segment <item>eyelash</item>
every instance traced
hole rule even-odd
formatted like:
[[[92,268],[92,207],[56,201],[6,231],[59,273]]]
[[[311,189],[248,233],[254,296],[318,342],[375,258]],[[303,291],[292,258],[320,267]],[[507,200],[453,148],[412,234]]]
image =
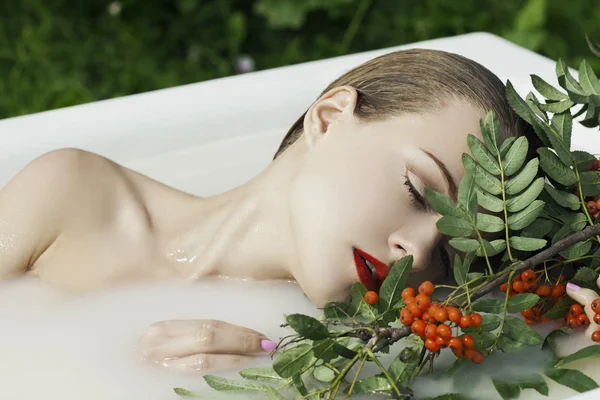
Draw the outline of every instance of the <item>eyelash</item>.
[[[416,189],[410,180],[407,173],[406,172],[404,176],[405,180],[404,185],[407,186],[409,194],[411,198],[411,202],[417,207],[424,210],[428,208],[427,207],[425,200],[422,196]]]

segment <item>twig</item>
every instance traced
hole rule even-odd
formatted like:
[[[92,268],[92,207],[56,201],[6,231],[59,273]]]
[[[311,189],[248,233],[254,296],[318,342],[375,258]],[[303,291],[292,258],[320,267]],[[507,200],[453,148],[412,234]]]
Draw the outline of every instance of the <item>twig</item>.
[[[516,274],[542,263],[557,254],[575,244],[600,234],[600,224],[596,224],[588,227],[563,239],[546,249],[523,261],[518,262],[514,270]],[[471,301],[477,300],[494,290],[494,289],[507,281],[506,277],[513,269],[509,268],[501,273],[493,280],[471,295]]]

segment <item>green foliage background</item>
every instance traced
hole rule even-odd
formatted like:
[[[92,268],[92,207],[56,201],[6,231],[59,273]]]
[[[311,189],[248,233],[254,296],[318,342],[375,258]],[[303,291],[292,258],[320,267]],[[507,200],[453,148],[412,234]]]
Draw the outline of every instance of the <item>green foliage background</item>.
[[[595,70],[600,69],[600,60],[591,54],[585,41],[585,34],[600,42],[600,2],[592,0],[461,0],[121,0],[9,0],[0,2],[0,118],[35,112],[221,77],[236,73],[236,60],[240,54],[248,54],[255,60],[257,70],[476,31],[492,32],[554,59],[562,56],[570,66],[577,66],[583,57],[589,58]]]

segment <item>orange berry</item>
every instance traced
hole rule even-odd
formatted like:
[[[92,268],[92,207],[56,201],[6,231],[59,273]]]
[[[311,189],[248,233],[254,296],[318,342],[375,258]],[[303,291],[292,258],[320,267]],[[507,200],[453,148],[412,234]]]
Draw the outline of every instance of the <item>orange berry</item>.
[[[424,336],[426,325],[422,320],[416,320],[412,323],[411,328],[411,330],[415,335],[420,336]]]
[[[522,281],[530,283],[536,280],[536,274],[532,269],[528,269],[521,274],[521,277]]]
[[[442,308],[440,308],[437,312],[436,310],[435,317],[436,321],[443,323],[447,321],[448,319],[448,314],[446,310]]]
[[[433,353],[437,352],[440,348],[440,347],[437,343],[436,339],[428,338],[425,341],[425,346],[429,351]]]
[[[592,167],[592,171],[599,170],[600,168],[600,160],[596,159],[598,160],[595,160]]]
[[[551,295],[552,290],[549,285],[543,284],[541,285],[539,285],[536,290],[536,294],[541,297],[550,297]]]
[[[521,315],[527,319],[534,319],[536,316],[536,314],[533,308],[528,308],[528,309],[521,311]]]
[[[474,349],[470,348],[465,348],[463,352],[463,357],[466,359],[472,359],[474,355],[475,351]]]
[[[457,308],[453,307],[448,307],[447,309],[448,315],[448,319],[452,322],[457,324],[459,323],[462,316],[462,313]]]
[[[452,349],[453,354],[458,358],[462,358],[464,354],[463,353],[463,349],[462,347],[458,349]]]
[[[524,282],[523,284],[523,288],[524,292],[533,292],[535,288],[534,287],[533,285],[528,282]]]
[[[435,339],[437,336],[437,326],[434,324],[428,324],[425,329],[425,336],[428,338]]]
[[[443,349],[448,347],[447,339],[444,338],[440,336],[439,335],[436,339],[436,343],[439,347],[439,348]]]
[[[600,313],[596,313],[593,318],[593,319],[596,324],[600,324]]]
[[[540,318],[540,322],[542,323],[546,323],[552,321],[552,319],[548,317],[545,316],[541,316]]]
[[[600,342],[600,331],[594,331],[591,336],[593,341],[596,342]]]
[[[405,325],[407,326],[411,326],[415,319],[414,315],[408,309],[404,308],[403,308],[400,313],[400,322]]]
[[[472,336],[467,334],[468,335],[464,335],[462,338],[463,347],[469,349],[474,347],[475,346],[475,342]]]
[[[527,319],[527,317],[524,321],[527,325],[532,326],[536,325],[537,323],[537,321],[532,319]]]
[[[577,328],[578,326],[577,318],[572,316],[569,316],[566,323],[569,328],[572,329]]]
[[[524,286],[524,282],[522,281],[515,281],[517,282],[513,282],[512,289],[518,293],[522,293],[525,291]]]
[[[471,325],[471,320],[470,316],[466,315],[465,315],[461,317],[459,324],[460,328],[464,328],[462,329],[469,328]]]
[[[564,284],[558,283],[560,284],[558,284],[552,288],[551,297],[555,299],[557,299],[561,297],[565,294],[565,290],[566,288]]]
[[[596,208],[599,209],[600,202],[600,198],[599,200],[596,200]]]
[[[470,359],[476,364],[481,364],[484,360],[485,359],[484,355],[480,352],[475,350],[472,355]]]
[[[481,315],[477,313],[473,313],[470,317],[471,317],[471,326],[476,327],[480,327],[482,323],[482,317]]]
[[[413,315],[416,318],[418,318],[422,316],[423,311],[418,307],[416,303],[411,303],[406,306],[406,307]]]
[[[577,317],[578,323],[579,326],[584,328],[590,325],[590,321],[586,314],[582,314]]]
[[[420,294],[423,294],[427,296],[431,296],[431,295],[434,291],[434,286],[432,282],[430,281],[425,281],[419,286],[418,290]]]
[[[506,292],[508,285],[507,283],[502,283],[504,284],[500,285],[500,289],[502,292]]]
[[[593,300],[591,304],[591,307],[595,314],[596,313],[600,313],[600,298],[596,298],[598,299]]]
[[[454,350],[457,349],[461,350],[461,352],[463,348],[463,344],[461,339],[457,337],[453,337],[448,340],[448,347]]]
[[[367,304],[372,305],[376,304],[377,302],[379,297],[377,293],[373,291],[367,291],[364,296],[364,299]]]
[[[448,339],[450,339],[452,335],[452,332],[449,326],[444,324],[442,324],[438,326],[436,331],[439,336],[447,340]]]
[[[416,298],[414,297],[407,297],[404,301],[405,305],[408,305],[412,303],[416,303]]]
[[[596,213],[598,211],[596,203],[598,202],[594,201],[587,201],[586,203],[586,207],[589,213],[592,214]]]
[[[404,289],[401,294],[402,297],[406,302],[407,298],[408,298],[417,296],[416,295],[415,290],[412,288],[408,287]]]
[[[434,320],[430,315],[428,311],[426,311],[421,315],[421,319],[427,324],[433,323],[434,321]]]
[[[513,277],[513,282],[521,281],[522,280],[521,275],[521,274],[517,275]]]
[[[430,305],[431,301],[429,296],[421,294],[418,294],[416,298],[416,304],[420,309],[424,311],[428,308],[430,307]]]
[[[582,309],[581,305],[577,304],[572,304],[569,310],[570,315],[577,317],[583,313],[583,309]]]

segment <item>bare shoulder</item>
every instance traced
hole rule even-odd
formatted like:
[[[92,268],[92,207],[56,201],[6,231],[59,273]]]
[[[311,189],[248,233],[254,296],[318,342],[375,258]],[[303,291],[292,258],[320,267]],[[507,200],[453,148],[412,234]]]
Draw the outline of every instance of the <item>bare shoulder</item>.
[[[103,225],[114,224],[120,215],[128,215],[132,218],[145,218],[144,202],[137,193],[135,184],[124,168],[101,156],[82,150],[69,148],[52,151],[33,160],[0,191],[0,238],[12,237],[10,246],[1,246],[5,254],[0,253],[0,277],[7,261],[30,265],[48,248],[59,234],[68,229],[101,229]]]

